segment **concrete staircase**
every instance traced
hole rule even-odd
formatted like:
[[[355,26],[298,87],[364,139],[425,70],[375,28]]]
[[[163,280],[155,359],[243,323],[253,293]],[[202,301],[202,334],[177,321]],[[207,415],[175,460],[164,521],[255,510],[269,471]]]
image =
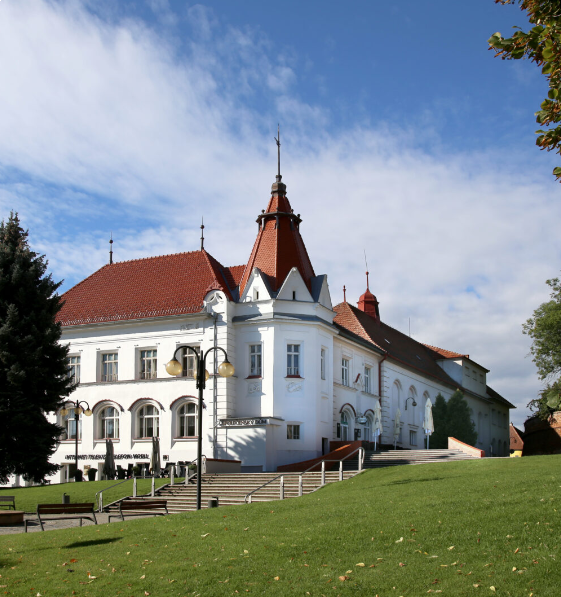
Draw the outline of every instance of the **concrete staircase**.
[[[363,466],[364,469],[377,468],[410,464],[419,464],[431,462],[445,462],[463,460],[470,460],[476,458],[459,450],[447,449],[430,449],[428,450],[394,450],[366,451]],[[357,470],[358,466],[357,458],[344,461],[344,470]]]
[[[206,508],[211,498],[218,497],[220,506],[244,504],[247,494],[279,476],[279,472],[272,473],[204,474],[201,481],[201,508]],[[196,480],[193,476],[191,483],[186,484],[167,485],[156,491],[156,496],[167,500],[167,506],[170,513],[175,513],[196,510]],[[280,500],[280,479],[276,479],[252,495],[252,502]],[[299,473],[283,473],[285,499],[298,496]],[[308,494],[321,486],[321,472],[308,472],[303,475],[302,494]],[[326,484],[339,481],[339,471],[327,471],[325,475]],[[357,474],[357,468],[343,472],[343,478],[347,479]],[[109,512],[118,510],[118,501],[103,508]],[[134,499],[150,499],[150,496],[140,496]]]

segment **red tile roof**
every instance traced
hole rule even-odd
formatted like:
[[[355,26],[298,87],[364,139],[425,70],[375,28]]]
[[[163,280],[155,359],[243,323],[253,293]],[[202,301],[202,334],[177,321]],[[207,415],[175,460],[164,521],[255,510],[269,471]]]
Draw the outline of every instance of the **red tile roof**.
[[[451,378],[437,363],[437,355],[433,350],[382,322],[377,322],[374,317],[345,302],[333,307],[337,314],[334,320],[335,325],[351,332],[387,353],[388,357],[439,380],[454,388],[458,388],[458,383]]]
[[[136,319],[159,316],[195,313],[202,309],[204,296],[213,288],[220,289],[232,300],[231,288],[235,288],[236,277],[243,265],[226,269],[205,250],[114,263],[103,267],[69,290],[62,297],[64,304],[56,319],[64,326]]]
[[[300,218],[294,214],[285,192],[286,186],[279,181],[273,184],[273,195],[268,203],[267,210],[258,217],[260,228],[251,254],[240,283],[240,296],[243,292],[252,272],[256,267],[267,276],[270,287],[275,292],[279,289],[288,274],[294,266],[298,269],[309,289],[311,290],[311,279],[315,276],[313,268],[299,230]]]

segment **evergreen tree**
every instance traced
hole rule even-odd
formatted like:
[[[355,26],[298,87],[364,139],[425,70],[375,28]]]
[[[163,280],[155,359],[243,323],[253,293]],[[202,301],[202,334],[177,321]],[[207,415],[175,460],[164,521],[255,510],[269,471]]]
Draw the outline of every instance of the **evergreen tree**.
[[[443,396],[439,393],[436,398],[432,410],[434,427],[434,431],[430,437],[429,444],[431,448],[437,449],[448,448],[448,411],[447,404]]]
[[[471,418],[470,410],[467,402],[464,397],[462,392],[458,389],[453,394],[448,401],[447,405],[448,425],[448,435],[469,445],[474,446],[477,440],[477,433],[475,429],[475,425]]]
[[[51,275],[46,275],[47,263],[44,257],[32,251],[28,245],[28,233],[21,228],[17,214],[12,213],[8,221],[0,223],[0,422],[0,484],[6,482],[9,475],[16,474],[38,481],[58,470],[58,465],[49,463],[62,429],[57,425],[47,421],[45,414],[57,410],[75,387],[67,375],[67,348],[59,344],[61,329],[55,318],[62,305],[56,291],[61,284],[53,281]]]

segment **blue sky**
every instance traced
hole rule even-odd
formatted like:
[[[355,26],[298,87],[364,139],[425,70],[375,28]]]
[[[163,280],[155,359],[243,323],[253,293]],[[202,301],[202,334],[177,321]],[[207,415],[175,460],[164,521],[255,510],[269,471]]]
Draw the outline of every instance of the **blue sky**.
[[[380,301],[382,319],[391,324],[421,341],[464,353],[491,370],[489,384],[520,407],[512,415],[519,426],[528,413],[524,407],[541,387],[528,354],[529,344],[520,326],[547,297],[546,279],[559,275],[558,221],[561,215],[560,188],[551,175],[556,157],[536,150],[534,115],[547,90],[545,82],[534,64],[496,60],[485,42],[494,31],[509,33],[513,25],[525,26],[524,15],[516,6],[498,6],[491,0],[463,2],[373,1],[215,1],[1,0],[0,13],[0,218],[17,209],[35,248],[46,254],[53,274],[67,289],[107,262],[109,233],[113,231],[115,258],[121,260],[198,249],[200,217],[205,216],[206,248],[225,265],[246,263],[255,237],[255,217],[266,205],[276,169],[275,127],[281,122],[282,171],[294,209],[304,218],[301,230],[317,273],[327,273],[334,302],[341,301],[343,284],[352,303],[364,291],[364,249],[369,261],[371,288]]]

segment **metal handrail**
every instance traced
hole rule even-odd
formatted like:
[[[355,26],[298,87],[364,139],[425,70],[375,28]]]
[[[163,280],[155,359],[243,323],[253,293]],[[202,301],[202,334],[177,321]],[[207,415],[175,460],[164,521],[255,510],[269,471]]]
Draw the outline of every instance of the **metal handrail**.
[[[136,477],[132,477],[127,479],[122,480],[119,482],[106,488],[102,489],[95,493],[94,502],[98,502],[98,511],[101,512],[103,508],[103,498],[102,493],[112,488],[132,480],[132,479]],[[99,495],[99,500],[98,498]]]
[[[301,473],[295,472],[291,474],[299,474],[299,496],[302,496],[302,491],[303,475],[320,465],[322,468],[322,485],[325,485],[325,462],[340,462],[340,480],[342,480],[342,469],[343,461],[346,460],[358,452],[359,452],[359,472],[362,471],[362,466],[365,454],[364,448],[360,447],[340,460],[326,460],[326,459],[319,461]],[[284,499],[284,484],[283,476],[291,473],[283,473],[273,478],[259,487],[247,494],[244,499],[244,503],[251,503],[251,495],[278,479],[281,478],[280,491],[281,499]]]
[[[246,495],[244,499],[245,503],[251,503],[251,495],[276,480],[283,477],[284,473],[275,477],[262,485],[254,490],[250,492]]]
[[[94,497],[94,502],[98,502],[98,511],[102,513],[103,507],[103,492],[132,480],[133,482],[133,497],[137,497],[137,475],[130,478],[122,480],[119,482],[97,492]],[[188,466],[193,463],[198,461],[198,457],[184,465],[186,469],[185,484],[186,486],[189,480],[188,470]],[[155,493],[155,474],[150,476],[141,478],[152,478],[151,496],[153,497]],[[206,468],[206,456],[202,454],[203,464],[202,469]],[[172,474],[172,482],[174,476]]]

